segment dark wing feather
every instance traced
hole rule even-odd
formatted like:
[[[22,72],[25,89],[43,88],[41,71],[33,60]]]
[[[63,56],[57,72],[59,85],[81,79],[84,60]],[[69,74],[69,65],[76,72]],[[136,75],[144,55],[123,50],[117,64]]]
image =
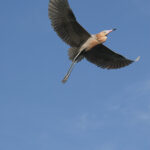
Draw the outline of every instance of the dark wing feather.
[[[135,61],[127,59],[121,55],[118,54],[114,52],[102,44],[99,44],[93,48],[89,51],[85,53],[85,58],[89,61],[93,63],[102,68],[113,69],[115,69],[127,66]]]
[[[51,18],[51,23],[54,29],[57,33],[62,39],[64,41],[68,44],[73,47],[78,47],[86,41],[90,36],[90,34],[77,22],[75,17],[70,7],[69,6],[68,0],[50,0],[49,4],[48,13],[50,20]]]

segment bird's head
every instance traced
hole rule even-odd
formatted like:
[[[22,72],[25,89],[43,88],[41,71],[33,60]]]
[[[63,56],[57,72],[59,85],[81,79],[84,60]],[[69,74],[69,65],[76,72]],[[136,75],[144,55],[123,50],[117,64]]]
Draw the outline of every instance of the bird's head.
[[[104,43],[107,39],[107,35],[112,32],[116,30],[115,28],[110,30],[105,30],[97,34],[96,35],[97,39],[100,43]]]

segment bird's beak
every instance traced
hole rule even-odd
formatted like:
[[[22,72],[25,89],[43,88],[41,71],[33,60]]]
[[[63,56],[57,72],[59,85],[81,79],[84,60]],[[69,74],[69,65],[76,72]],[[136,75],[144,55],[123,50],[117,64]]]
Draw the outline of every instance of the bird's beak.
[[[116,31],[118,29],[114,28],[113,27],[112,31]]]
[[[114,28],[110,30],[107,30],[107,35],[112,32],[118,29]]]

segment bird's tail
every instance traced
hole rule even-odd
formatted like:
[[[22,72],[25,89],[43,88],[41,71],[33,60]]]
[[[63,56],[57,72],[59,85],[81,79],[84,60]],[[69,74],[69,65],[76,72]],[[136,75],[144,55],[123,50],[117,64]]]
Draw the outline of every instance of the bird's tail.
[[[84,52],[82,51],[78,52],[78,53],[73,60],[71,65],[67,73],[64,78],[63,77],[62,83],[66,83],[66,82],[68,79],[72,71],[74,66],[79,60],[77,59],[82,59],[80,57],[81,55],[80,54]]]
[[[80,47],[70,47],[68,53],[69,58],[72,62],[77,55],[78,55]],[[80,57],[77,58],[77,62],[81,61],[83,58],[83,56],[81,54]]]

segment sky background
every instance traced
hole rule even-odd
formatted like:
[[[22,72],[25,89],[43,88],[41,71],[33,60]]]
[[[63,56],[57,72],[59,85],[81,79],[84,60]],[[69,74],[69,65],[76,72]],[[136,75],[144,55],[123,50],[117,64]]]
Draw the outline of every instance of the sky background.
[[[91,1],[87,0],[68,0],[80,24],[93,34],[105,29],[117,28],[118,30],[110,35],[105,45],[130,59],[134,59],[138,56],[141,56],[140,61],[120,70],[104,70],[84,60],[76,65],[68,81],[64,86],[61,82],[71,62],[68,60],[67,51],[69,46],[62,42],[53,30],[48,19],[48,0],[0,0],[0,98],[0,150],[98,150],[150,150],[150,46],[150,0],[95,0]]]

